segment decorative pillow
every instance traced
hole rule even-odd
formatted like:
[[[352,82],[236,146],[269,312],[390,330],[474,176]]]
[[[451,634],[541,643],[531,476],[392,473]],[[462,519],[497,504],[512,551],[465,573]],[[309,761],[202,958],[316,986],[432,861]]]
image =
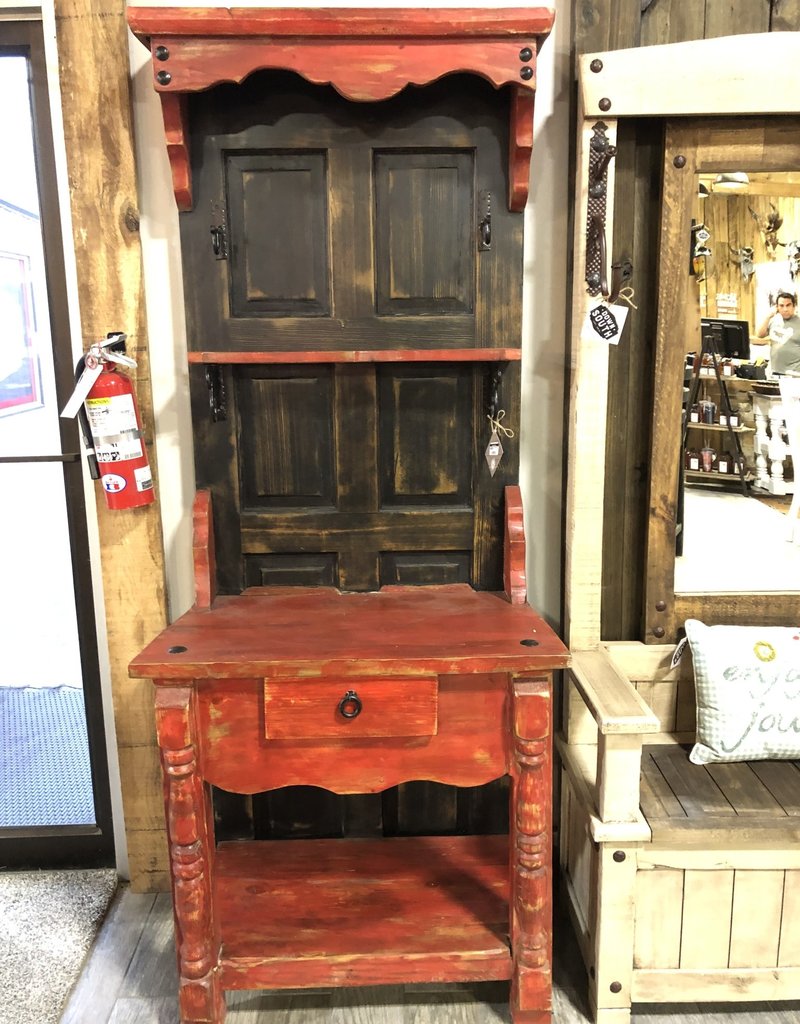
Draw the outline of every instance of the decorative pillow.
[[[800,628],[770,627],[710,626],[691,618],[685,622],[686,634],[692,651],[697,705],[697,739],[689,758],[697,764],[765,759],[800,759]]]

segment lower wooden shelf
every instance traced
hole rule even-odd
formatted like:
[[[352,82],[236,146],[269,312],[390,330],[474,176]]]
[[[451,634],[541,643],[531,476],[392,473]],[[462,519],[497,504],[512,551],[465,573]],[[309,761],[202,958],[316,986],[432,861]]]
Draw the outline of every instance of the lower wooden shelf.
[[[741,485],[741,479],[738,473],[722,473],[715,470],[707,471],[684,470],[684,476],[688,480],[700,482],[705,481],[710,481],[722,483],[731,483],[737,485]],[[753,480],[752,472],[749,468],[745,468],[745,482],[749,483]]]
[[[509,941],[509,860],[507,835],[380,839],[238,842],[223,843],[217,848],[213,873],[215,910],[221,931],[220,979],[223,989],[267,988],[271,989],[444,981],[450,982],[510,979],[513,970]]]

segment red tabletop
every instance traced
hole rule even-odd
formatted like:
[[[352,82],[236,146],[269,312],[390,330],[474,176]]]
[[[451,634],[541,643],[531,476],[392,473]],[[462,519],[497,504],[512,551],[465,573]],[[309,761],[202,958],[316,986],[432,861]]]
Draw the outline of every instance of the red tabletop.
[[[134,659],[130,666],[131,676],[169,680],[261,676],[275,678],[337,674],[356,678],[384,671],[390,674],[457,673],[506,671],[520,673],[560,668],[569,664],[569,652],[551,628],[527,605],[511,605],[504,594],[474,590],[466,584],[428,587],[387,587],[371,593],[342,593],[332,588],[254,588],[236,596],[218,597],[210,611],[191,610],[164,631]]]

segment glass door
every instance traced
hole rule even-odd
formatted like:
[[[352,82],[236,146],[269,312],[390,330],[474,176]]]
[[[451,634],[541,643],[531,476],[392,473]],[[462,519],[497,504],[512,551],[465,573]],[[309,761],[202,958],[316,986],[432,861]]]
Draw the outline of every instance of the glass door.
[[[0,862],[6,865],[113,864],[109,791],[78,438],[75,423],[58,418],[73,382],[52,149],[40,26],[29,23],[0,23],[0,129],[5,157],[0,162],[0,530],[0,736]]]

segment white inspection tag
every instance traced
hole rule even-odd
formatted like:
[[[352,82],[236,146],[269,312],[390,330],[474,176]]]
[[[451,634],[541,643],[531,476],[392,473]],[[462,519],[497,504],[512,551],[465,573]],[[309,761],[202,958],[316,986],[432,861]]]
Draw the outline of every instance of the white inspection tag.
[[[679,664],[688,641],[688,637],[685,637],[679,641],[673,653],[670,665],[670,669],[674,669]]]
[[[629,312],[628,308],[620,305],[609,305],[604,302],[600,302],[589,310],[581,331],[582,340],[594,340],[601,339],[611,344],[615,345],[619,343],[620,337]]]
[[[102,366],[98,361],[95,366],[85,368],[76,385],[75,390],[60,414],[61,418],[72,418],[76,416],[95,382],[102,372]]]

